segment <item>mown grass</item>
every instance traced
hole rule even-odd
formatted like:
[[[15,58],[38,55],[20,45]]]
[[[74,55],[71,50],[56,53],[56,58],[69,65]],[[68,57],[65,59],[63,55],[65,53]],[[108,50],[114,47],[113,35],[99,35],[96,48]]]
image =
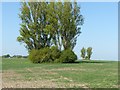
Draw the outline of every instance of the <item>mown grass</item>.
[[[47,81],[55,84],[51,87],[58,87],[63,88],[61,87],[72,88],[76,87],[78,88],[82,87],[89,88],[117,88],[118,86],[118,62],[116,61],[98,61],[94,60],[90,61],[78,61],[75,63],[62,63],[64,64],[56,63],[51,63],[35,64],[31,63],[28,59],[20,59],[15,58],[11,59],[3,59],[2,62],[2,66],[3,74],[5,74],[7,72],[11,72],[11,71],[17,74],[17,75],[10,76],[8,75],[7,77],[3,77],[3,81],[4,79],[7,84],[7,81],[12,81],[12,80],[16,82],[19,81],[27,81],[35,83],[32,81]],[[42,83],[41,82],[39,86],[44,87],[50,87],[52,86],[48,85],[49,83],[45,85],[41,86]],[[19,76],[19,77],[17,76],[18,74]],[[28,87],[30,87],[29,85]],[[10,79],[11,78],[13,79]]]

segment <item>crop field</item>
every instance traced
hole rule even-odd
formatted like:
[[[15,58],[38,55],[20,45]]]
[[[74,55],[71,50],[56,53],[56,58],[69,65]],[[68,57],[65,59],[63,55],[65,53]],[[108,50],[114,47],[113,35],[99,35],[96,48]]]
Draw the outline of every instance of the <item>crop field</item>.
[[[118,88],[118,62],[116,61],[100,61],[96,60],[86,61],[78,61],[75,63],[61,63],[63,64],[57,63],[49,63],[35,64],[31,63],[28,59],[8,58],[8,59],[3,58],[2,61],[2,87],[5,88]]]

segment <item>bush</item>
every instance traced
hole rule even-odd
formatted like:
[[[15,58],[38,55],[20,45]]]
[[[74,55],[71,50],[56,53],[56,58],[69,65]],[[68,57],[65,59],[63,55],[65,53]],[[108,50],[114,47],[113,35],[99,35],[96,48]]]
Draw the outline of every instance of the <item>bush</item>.
[[[51,52],[49,47],[41,49],[40,48],[40,53],[38,54],[42,57],[40,58],[41,60],[40,59],[41,63],[44,62],[51,62],[52,61],[51,58],[51,53],[50,55]]]
[[[57,47],[53,46],[51,48],[51,57],[52,61],[57,61],[55,60],[59,59],[61,53],[59,49]]]
[[[69,50],[63,50],[59,59],[58,62],[65,63],[71,63],[75,62],[76,59],[77,61],[77,56],[76,55],[72,50],[68,49]]]
[[[59,59],[60,55],[60,50],[58,50],[58,48],[54,46],[50,48],[48,47],[38,50],[33,49],[33,50],[30,51],[29,58],[33,63],[38,63],[49,62],[53,62],[58,59]]]
[[[39,51],[40,50],[36,50],[34,49],[30,51],[28,58],[34,63],[40,63],[38,55]]]
[[[29,58],[33,63],[37,63],[50,62],[52,61],[51,58],[50,52],[51,54],[50,48],[47,47],[39,50],[34,50],[36,49],[31,50],[30,55],[29,53]]]
[[[69,50],[63,50],[62,52],[56,47],[54,46],[50,48],[48,47],[38,50],[33,49],[33,50],[30,51],[28,59],[29,58],[33,63],[37,63],[50,62],[56,62],[67,63],[71,63],[75,62],[76,59],[77,61],[77,57],[73,51],[68,49]]]

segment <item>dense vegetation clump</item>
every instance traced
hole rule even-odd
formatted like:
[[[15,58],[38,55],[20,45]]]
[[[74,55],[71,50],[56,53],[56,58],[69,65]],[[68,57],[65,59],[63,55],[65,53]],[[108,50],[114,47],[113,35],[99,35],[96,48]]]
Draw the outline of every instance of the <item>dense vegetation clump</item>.
[[[75,62],[76,59],[77,61],[77,56],[76,55],[72,50],[68,49],[67,50],[63,50],[59,59],[60,62],[65,63],[71,63]]]
[[[57,47],[53,46],[50,48],[51,52],[50,53],[52,61],[55,61],[55,63],[57,59],[58,60],[60,58],[61,52]]]
[[[29,55],[29,59],[34,63],[38,63],[53,62],[67,63],[71,63],[75,62],[76,59],[77,61],[77,57],[73,51],[69,49],[65,50],[62,51],[62,52],[55,47],[50,47],[52,48],[47,47],[39,50],[34,50],[36,49],[31,50],[30,54]]]
[[[33,63],[37,63],[50,62],[52,61],[51,58],[50,52],[51,54],[50,48],[47,47],[39,50],[36,50],[34,49],[30,51],[29,58]]]
[[[43,48],[39,50],[36,50],[34,49],[30,51],[29,58],[33,63],[40,63],[49,62],[53,62],[60,57],[60,50],[57,49],[57,47],[54,47],[54,46],[50,48],[48,47]]]

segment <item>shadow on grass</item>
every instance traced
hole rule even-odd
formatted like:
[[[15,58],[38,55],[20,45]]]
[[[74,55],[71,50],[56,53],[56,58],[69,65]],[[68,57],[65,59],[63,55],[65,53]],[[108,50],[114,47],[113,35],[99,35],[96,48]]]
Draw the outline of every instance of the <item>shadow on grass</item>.
[[[82,63],[110,63],[115,61],[101,61],[97,60],[99,61],[95,60],[78,60],[75,62],[70,64]]]
[[[112,61],[79,61],[79,63],[110,63]]]

